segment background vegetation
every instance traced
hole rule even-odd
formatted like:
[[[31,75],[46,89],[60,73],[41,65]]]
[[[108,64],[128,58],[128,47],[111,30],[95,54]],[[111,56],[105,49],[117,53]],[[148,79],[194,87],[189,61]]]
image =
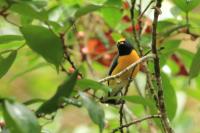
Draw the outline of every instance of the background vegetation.
[[[124,124],[139,120],[129,126],[117,132],[151,133],[173,132],[165,129],[162,125],[163,116],[160,104],[156,106],[155,96],[160,101],[159,89],[157,75],[154,69],[156,58],[147,62],[149,63],[142,63],[140,72],[130,85],[127,96],[121,98],[126,101],[125,107],[119,115],[119,109],[123,106],[102,104],[99,99],[113,89],[104,84],[97,81],[106,77],[112,60],[117,51],[115,43],[119,38],[124,37],[134,46],[140,55],[144,56],[147,52],[152,50],[153,44],[157,50],[157,54],[160,59],[160,64],[162,85],[161,90],[164,94],[164,100],[167,116],[170,122],[169,126],[177,133],[200,133],[199,127],[200,119],[200,78],[199,74],[200,70],[200,54],[199,41],[200,29],[199,0],[164,0],[162,1],[150,0],[50,0],[0,0],[0,128],[0,132],[5,133],[83,133],[110,132]],[[152,83],[153,91],[149,90],[149,83]],[[159,16],[158,23],[155,17],[156,12]],[[159,7],[159,2],[163,3],[160,11]],[[143,121],[144,117],[148,119]]]

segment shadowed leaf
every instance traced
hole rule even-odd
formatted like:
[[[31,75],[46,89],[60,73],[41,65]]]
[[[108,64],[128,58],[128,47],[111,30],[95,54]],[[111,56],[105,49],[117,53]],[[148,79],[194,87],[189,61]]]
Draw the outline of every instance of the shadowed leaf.
[[[50,63],[54,64],[56,66],[57,70],[62,61],[63,57],[63,53],[62,43],[59,37],[48,29],[44,27],[41,26],[27,25],[20,28],[20,29],[24,37],[25,38],[28,45],[31,49],[39,54],[46,60]]]
[[[71,94],[76,83],[77,78],[78,74],[78,70],[77,70],[65,81],[64,82],[64,83],[59,86],[55,94],[48,100],[41,105],[36,112],[37,115],[39,116],[45,114],[43,115],[48,114],[50,114],[56,111],[57,111],[57,110],[61,105],[61,101],[63,97],[64,97],[68,98]]]
[[[17,53],[17,51],[15,51],[11,52],[6,58],[1,57],[3,58],[0,58],[0,78],[1,78],[7,73],[9,69],[12,65],[16,57]]]

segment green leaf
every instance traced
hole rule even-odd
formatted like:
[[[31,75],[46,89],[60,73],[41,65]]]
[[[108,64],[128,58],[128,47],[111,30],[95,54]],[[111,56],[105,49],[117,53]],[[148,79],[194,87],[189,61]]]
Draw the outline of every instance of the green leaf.
[[[20,41],[24,40],[22,36],[18,35],[1,35],[0,38],[0,44],[4,44],[9,43],[15,41]]]
[[[173,119],[175,116],[176,115],[177,103],[176,93],[171,83],[170,82],[169,78],[163,73],[162,72],[161,78],[162,76],[163,87],[164,99],[166,108],[167,114],[170,120],[174,120]]]
[[[168,40],[166,41],[161,45],[165,47],[164,48],[161,52],[163,54],[170,54],[175,52],[178,48],[180,44],[181,40]]]
[[[171,55],[169,54],[175,53],[173,52],[177,51],[181,41],[179,40],[168,40],[166,41],[161,45],[165,48],[161,51],[160,60],[161,58],[160,62],[161,66],[164,66],[165,65],[167,61],[169,56]]]
[[[104,20],[111,28],[115,29],[117,25],[121,20],[122,16],[122,12],[119,10],[121,9],[109,7],[104,7],[102,8],[101,9],[101,13]]]
[[[3,114],[6,124],[10,131],[10,133],[39,133],[41,129],[36,117],[35,116],[33,112],[32,112],[23,105],[16,102],[5,100],[4,103],[3,110]]]
[[[7,73],[9,69],[12,65],[16,57],[17,53],[17,51],[15,51],[11,52],[6,58],[1,57],[3,58],[0,58],[0,78],[1,78]]]
[[[100,5],[96,5],[90,4],[92,5],[86,5],[88,6],[82,7],[80,8],[76,11],[75,16],[76,19],[87,14],[100,9],[102,6]]]
[[[120,0],[108,0],[104,3],[104,7],[107,7],[118,8],[118,9],[122,7],[122,1]]]
[[[115,42],[116,42],[123,37],[122,36],[122,35],[118,33],[114,32],[112,32],[111,35]]]
[[[148,100],[140,96],[122,96],[121,98],[128,101],[132,103],[139,104],[141,104],[145,106],[150,106],[151,103],[152,105],[151,101]]]
[[[48,16],[45,11],[40,11],[35,8],[37,7],[32,7],[34,6],[27,2],[18,2],[14,4],[13,4],[10,9],[10,10],[15,12],[23,16],[25,16],[31,18],[35,18],[41,20],[48,20]]]
[[[185,24],[183,25],[177,25],[172,27],[168,27],[170,28],[166,31],[166,30],[161,34],[163,37],[167,37],[171,35],[170,34],[174,33],[172,32],[176,32],[180,29],[185,28],[189,25]]]
[[[81,88],[81,90],[87,89],[90,88],[94,90],[103,90],[105,92],[110,92],[111,91],[111,87],[110,89],[109,87],[102,84],[96,81],[88,79],[81,79],[77,81],[77,86]]]
[[[68,80],[64,81],[64,83],[59,86],[55,94],[47,101],[40,106],[36,112],[37,115],[39,116],[45,114],[50,114],[58,110],[61,105],[61,101],[63,97],[67,98],[70,97],[71,94],[76,83],[78,74],[78,70],[76,70],[69,78]]]
[[[83,104],[87,109],[90,117],[94,123],[98,125],[101,133],[102,133],[104,126],[104,120],[105,116],[104,111],[98,103],[94,102],[95,101],[87,97],[84,93],[80,93],[81,99],[82,97]]]
[[[177,6],[183,11],[185,12],[189,12],[190,11],[196,7],[200,4],[200,1],[198,0],[173,0],[173,1],[176,5]]]
[[[178,54],[179,54],[182,61],[183,63],[184,61],[184,65],[188,68],[191,66],[192,62],[192,58],[194,57],[195,53],[192,52],[185,49],[181,49],[181,48],[177,50]]]
[[[62,61],[64,52],[63,51],[61,39],[48,29],[44,27],[31,25],[27,25],[20,28],[21,31],[29,47],[34,51],[41,55],[44,59],[50,63],[54,64],[56,66],[57,70]]]
[[[190,67],[190,70],[189,75],[190,73],[189,77],[190,75],[190,79],[195,78],[197,75],[198,77],[198,75],[200,71],[200,47],[192,60],[192,63]]]
[[[166,27],[168,29],[173,27],[177,24],[174,23],[174,21],[168,20],[161,20],[163,21],[159,21],[157,27],[158,33],[165,32],[166,32],[166,28],[165,30]],[[165,28],[163,28],[164,26]]]
[[[115,29],[119,22],[121,21],[122,15],[121,6],[122,8],[122,1],[120,0],[107,0],[104,4],[102,9],[101,7],[101,11],[100,11],[104,20],[111,28]]]

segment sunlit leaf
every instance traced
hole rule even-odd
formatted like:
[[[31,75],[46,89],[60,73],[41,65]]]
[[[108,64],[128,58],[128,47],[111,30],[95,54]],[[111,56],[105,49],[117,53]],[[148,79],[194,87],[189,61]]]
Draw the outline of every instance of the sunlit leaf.
[[[119,9],[110,7],[104,7],[102,8],[101,9],[101,13],[104,20],[111,28],[115,28],[120,21],[122,17],[122,13]]]
[[[5,100],[4,103],[3,110],[3,114],[6,124],[10,131],[10,133],[39,133],[41,129],[41,128],[33,112],[32,112],[23,105],[13,101],[9,101]]]
[[[23,39],[23,37],[19,35],[1,35],[0,38],[0,44],[5,44],[9,43],[13,41],[22,41]]]
[[[17,51],[12,51],[14,52],[11,52],[8,56],[4,58],[0,58],[0,78],[1,78],[7,73],[9,69],[12,65],[16,57],[17,53]]]
[[[46,60],[50,63],[54,64],[56,66],[57,70],[62,61],[63,57],[63,51],[61,39],[57,36],[53,32],[46,28],[41,26],[27,25],[20,28],[20,29],[24,37],[25,38],[28,45],[31,49],[39,54]]]
[[[122,35],[118,33],[113,32],[111,35],[113,39],[117,42],[118,40],[122,38]]]
[[[190,67],[190,73],[189,71],[190,77],[190,79],[195,78],[197,75],[198,77],[198,75],[200,71],[200,47],[192,60],[192,63]]]
[[[80,93],[81,99],[82,97],[83,104],[87,109],[90,117],[94,123],[95,123],[99,126],[100,130],[101,133],[102,133],[104,126],[104,118],[105,116],[104,111],[98,103],[94,102],[94,100],[93,100],[88,97],[83,93]]]
[[[189,12],[190,11],[196,7],[200,4],[200,1],[198,0],[173,0],[173,1],[177,7],[178,6],[182,11],[187,12]]]
[[[175,116],[176,115],[177,103],[176,93],[171,83],[170,82],[169,78],[163,73],[162,74],[162,80],[163,86],[164,100],[166,108],[167,114],[170,120],[174,120],[173,119]]]
[[[94,90],[103,90],[105,92],[110,92],[111,91],[111,87],[110,89],[109,87],[102,84],[96,81],[88,79],[82,79],[77,81],[77,85],[80,89],[81,87],[81,91],[82,90],[90,88]]]
[[[122,5],[122,1],[120,0],[107,0],[104,4],[100,11],[104,20],[110,27],[114,29],[120,21],[122,17],[122,11],[120,9]]]
[[[78,74],[78,70],[77,70],[65,81],[64,82],[64,83],[59,86],[55,94],[48,100],[40,106],[36,112],[37,115],[39,116],[45,114],[50,114],[56,111],[61,105],[61,101],[63,97],[64,97],[68,98],[71,94],[76,83],[77,78]]]

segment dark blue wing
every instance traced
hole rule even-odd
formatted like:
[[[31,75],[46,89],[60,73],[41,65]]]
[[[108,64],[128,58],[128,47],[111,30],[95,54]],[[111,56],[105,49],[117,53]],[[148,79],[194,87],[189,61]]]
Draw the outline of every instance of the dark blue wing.
[[[114,69],[117,65],[118,63],[118,59],[119,55],[116,55],[113,60],[112,64],[109,71],[108,75],[111,75]]]

